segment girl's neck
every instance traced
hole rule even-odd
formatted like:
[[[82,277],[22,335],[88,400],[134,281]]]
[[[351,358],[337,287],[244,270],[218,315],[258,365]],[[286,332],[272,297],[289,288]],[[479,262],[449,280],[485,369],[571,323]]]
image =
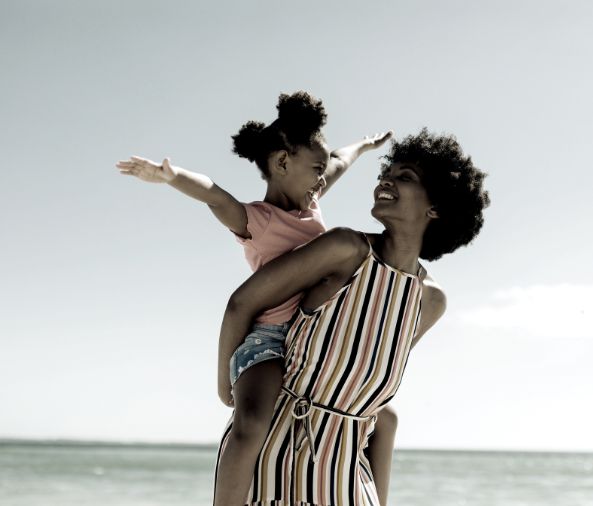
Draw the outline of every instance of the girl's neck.
[[[266,193],[263,201],[267,203],[271,204],[285,211],[291,211],[297,209],[295,205],[291,203],[287,196],[275,185],[271,184],[268,184]]]
[[[419,258],[422,242],[422,238],[417,236],[417,234],[408,234],[400,232],[391,231],[386,229],[378,238],[374,245],[375,252],[380,256],[381,260],[390,266],[407,273],[416,274],[419,269]]]

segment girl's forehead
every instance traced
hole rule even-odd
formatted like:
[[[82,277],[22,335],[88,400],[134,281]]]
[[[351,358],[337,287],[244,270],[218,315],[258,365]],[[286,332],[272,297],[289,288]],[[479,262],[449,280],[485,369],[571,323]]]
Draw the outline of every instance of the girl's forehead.
[[[298,150],[298,155],[306,158],[309,160],[313,161],[317,160],[321,161],[325,161],[330,154],[329,149],[327,145],[323,143],[316,143],[309,147],[305,146],[301,146]]]

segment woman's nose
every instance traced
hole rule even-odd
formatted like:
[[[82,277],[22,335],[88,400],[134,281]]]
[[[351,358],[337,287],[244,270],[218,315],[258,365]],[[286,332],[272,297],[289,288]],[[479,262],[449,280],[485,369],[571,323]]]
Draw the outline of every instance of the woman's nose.
[[[325,178],[322,174],[322,176],[320,176],[319,181],[320,187],[322,188],[326,187],[327,183]]]
[[[386,187],[390,188],[394,186],[394,181],[388,178],[381,178],[380,180],[380,184],[382,187]]]

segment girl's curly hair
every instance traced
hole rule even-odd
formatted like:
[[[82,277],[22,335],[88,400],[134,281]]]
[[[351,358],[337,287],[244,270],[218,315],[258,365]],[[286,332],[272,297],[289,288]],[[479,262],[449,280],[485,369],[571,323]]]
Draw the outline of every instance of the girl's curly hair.
[[[489,194],[483,187],[483,180],[487,174],[475,167],[470,157],[463,154],[461,147],[453,135],[436,135],[423,128],[419,134],[406,137],[401,141],[393,140],[390,153],[385,156],[384,170],[394,163],[401,162],[414,163],[422,169],[422,182],[427,191],[428,197],[438,214],[438,218],[431,221],[424,234],[420,257],[430,261],[438,259],[443,255],[454,251],[461,246],[469,244],[478,234],[483,224],[483,211],[490,203]]]
[[[233,152],[239,156],[247,159],[251,162],[255,162],[262,173],[262,177],[266,179],[270,176],[267,164],[268,157],[273,151],[286,150],[293,155],[300,146],[310,147],[317,143],[323,143],[324,139],[320,129],[325,125],[327,116],[322,101],[317,99],[305,91],[298,91],[291,95],[281,94],[277,105],[278,113],[278,118],[268,126],[261,122],[249,121],[242,126],[238,133],[233,136]]]

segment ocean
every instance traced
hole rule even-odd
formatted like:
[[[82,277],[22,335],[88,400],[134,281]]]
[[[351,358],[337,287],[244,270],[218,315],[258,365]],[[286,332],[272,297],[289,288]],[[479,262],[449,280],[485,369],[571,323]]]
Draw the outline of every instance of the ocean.
[[[21,442],[0,441],[0,506],[210,506],[212,498],[213,471],[216,449],[208,446],[96,444],[91,443]],[[593,454],[501,452],[395,450],[389,504],[404,506],[593,506]]]

